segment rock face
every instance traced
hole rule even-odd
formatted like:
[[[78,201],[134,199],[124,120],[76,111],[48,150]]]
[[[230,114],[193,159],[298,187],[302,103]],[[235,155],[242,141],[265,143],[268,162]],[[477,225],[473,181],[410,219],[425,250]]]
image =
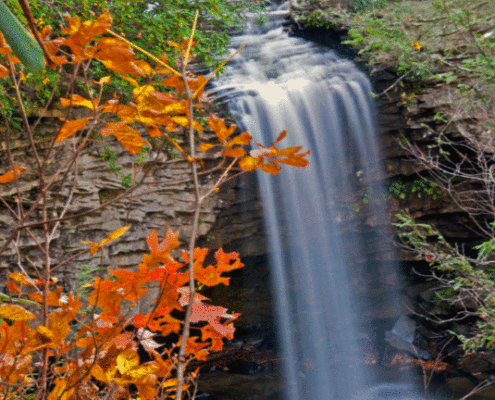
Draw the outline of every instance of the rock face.
[[[96,268],[100,263],[106,268],[133,268],[142,260],[142,254],[148,250],[145,239],[153,228],[161,238],[168,228],[179,232],[179,236],[185,243],[190,235],[194,204],[194,195],[190,172],[190,164],[179,157],[173,157],[170,152],[159,154],[148,154],[142,169],[136,167],[136,159],[115,142],[91,145],[77,159],[77,166],[69,171],[64,183],[59,175],[53,190],[48,196],[48,210],[50,217],[57,218],[64,210],[64,203],[70,196],[73,200],[63,216],[78,216],[62,221],[52,241],[51,265],[55,266],[68,258],[77,256],[56,270],[66,289],[74,289],[78,282],[78,275],[82,267]],[[27,141],[20,136],[10,142],[11,153],[16,165],[28,167],[17,188],[14,184],[0,185],[0,197],[15,210],[16,198],[21,198],[27,208],[38,195],[36,166]],[[43,240],[42,227],[33,227],[28,235],[24,229],[18,241],[14,240],[0,257],[0,271],[3,281],[7,272],[19,268],[19,263],[27,272],[41,266],[40,254],[35,241]],[[121,174],[130,174],[138,183],[147,169],[153,168],[145,179],[144,183],[123,199],[105,206],[110,201],[125,193],[121,178],[114,173],[105,158],[109,151],[113,152]],[[81,241],[99,242],[114,230],[130,224],[131,229],[118,240],[105,247],[103,257],[93,257],[87,252],[78,254],[89,247]],[[199,234],[204,235],[209,231],[214,221],[218,196],[214,194],[204,202],[200,218]],[[67,140],[55,146],[53,160],[48,169],[52,171],[71,157],[72,141]],[[0,218],[0,247],[10,234],[16,222],[12,214],[5,207]],[[46,119],[41,130],[50,133],[57,130],[57,121]],[[201,176],[204,191],[213,188],[213,175]],[[7,167],[7,152],[2,152],[1,165]],[[27,222],[35,221],[40,212],[35,211]],[[41,137],[39,143],[41,148],[48,146]],[[214,159],[213,155],[205,161],[208,166]],[[3,150],[7,148],[7,143],[2,141]]]

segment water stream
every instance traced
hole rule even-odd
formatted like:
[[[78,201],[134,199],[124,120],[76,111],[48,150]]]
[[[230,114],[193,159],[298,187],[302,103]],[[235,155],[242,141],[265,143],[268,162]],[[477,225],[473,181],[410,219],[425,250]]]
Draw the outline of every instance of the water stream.
[[[369,308],[396,309],[395,316],[400,315],[400,300],[394,295],[397,285],[397,272],[387,263],[380,263],[380,255],[368,260],[369,248],[384,248],[384,229],[374,231],[372,227],[387,225],[380,184],[380,165],[369,79],[350,61],[340,58],[335,52],[287,35],[281,25],[281,19],[288,13],[285,5],[273,7],[270,20],[262,28],[252,22],[243,33],[232,38],[232,52],[243,44],[249,45],[226,68],[226,72],[217,80],[215,91],[217,98],[227,101],[231,113],[241,128],[249,131],[256,141],[267,145],[273,142],[282,130],[287,129],[289,137],[281,143],[283,147],[299,145],[311,149],[310,166],[304,169],[287,168],[277,177],[260,174],[259,178],[270,250],[271,277],[275,296],[281,355],[284,361],[285,400],[420,399],[412,390],[409,376],[388,376],[379,368],[371,367],[382,362],[376,338],[382,320],[370,315]],[[365,220],[366,232],[355,229],[361,214]],[[378,293],[379,303],[371,304],[370,293]]]

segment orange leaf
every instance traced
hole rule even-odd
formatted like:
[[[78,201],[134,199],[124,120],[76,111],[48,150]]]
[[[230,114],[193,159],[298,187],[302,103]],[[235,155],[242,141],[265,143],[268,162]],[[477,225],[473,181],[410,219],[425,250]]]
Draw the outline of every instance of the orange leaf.
[[[212,148],[213,148],[217,145],[211,144],[200,144],[199,147],[199,149],[201,152],[205,152],[211,149]]]
[[[9,75],[9,69],[2,65],[0,65],[0,78],[1,78],[5,77]]]
[[[242,158],[245,154],[246,156],[246,151],[243,149],[239,147],[237,147],[233,148],[223,149],[222,152],[226,157]]]
[[[274,142],[273,142],[272,146],[273,146],[278,143],[283,139],[287,136],[286,135],[287,131],[285,130],[283,131],[282,131]]]
[[[34,319],[36,315],[29,311],[18,305],[12,304],[2,304],[0,307],[0,318],[8,319],[15,321],[24,321]]]
[[[14,283],[15,282],[9,281],[8,281],[6,285],[9,291],[10,292],[15,295],[17,295],[18,294],[20,290],[19,286]]]
[[[103,137],[107,136],[112,135],[122,144],[125,149],[135,155],[141,150],[145,143],[138,131],[128,126],[126,121],[120,121],[118,122],[112,122],[107,124],[100,132]]]
[[[92,242],[82,241],[82,243],[90,246],[90,254],[93,255],[99,250],[99,244],[97,243]]]
[[[277,175],[281,170],[282,168],[277,165],[278,164],[272,163],[262,163],[261,166],[262,171],[266,172],[273,175]]]
[[[138,87],[140,86],[138,82],[133,78],[125,76],[121,76],[122,79],[130,83],[136,87]]]
[[[148,125],[147,124],[146,129],[150,137],[154,138],[163,136],[162,135],[162,133],[158,127],[153,125]]]
[[[217,117],[210,113],[210,117],[208,121],[208,124],[213,131],[214,131],[218,138],[221,142],[225,141],[228,137],[232,135],[237,127],[237,125],[231,125],[228,129],[226,126],[222,118]]]
[[[63,126],[61,127],[59,132],[55,140],[55,144],[71,136],[76,132],[84,128],[87,124],[90,118],[81,118],[83,119],[78,119],[65,122]]]
[[[226,147],[230,147],[236,145],[250,145],[252,137],[248,132],[245,132],[240,135],[237,136],[233,139],[226,143],[225,144]]]
[[[12,181],[20,177],[21,174],[27,170],[26,168],[16,166],[10,170],[6,173],[0,176],[0,183],[4,184]]]
[[[150,65],[145,61],[136,59],[131,61],[126,62],[122,62],[122,60],[110,60],[100,59],[100,62],[105,65],[105,67],[119,74],[125,74],[143,77],[145,77],[151,73],[152,69]]]
[[[214,255],[217,262],[216,266],[211,265],[204,267],[202,263],[194,264],[194,274],[197,281],[206,286],[215,286],[219,284],[229,285],[230,278],[221,276],[222,273],[231,271],[235,269],[241,268],[244,266],[239,259],[239,254],[235,252],[226,253],[220,248]]]

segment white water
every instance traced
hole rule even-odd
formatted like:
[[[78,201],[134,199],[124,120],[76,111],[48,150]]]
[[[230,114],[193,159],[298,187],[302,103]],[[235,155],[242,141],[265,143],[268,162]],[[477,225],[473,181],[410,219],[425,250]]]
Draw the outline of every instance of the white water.
[[[372,334],[373,328],[363,328],[357,314],[365,314],[367,305],[355,293],[360,290],[353,281],[356,275],[366,273],[353,265],[364,255],[364,240],[358,235],[349,233],[348,216],[361,199],[356,192],[380,173],[373,108],[370,97],[371,86],[366,76],[349,61],[341,59],[333,52],[296,38],[289,38],[279,23],[285,8],[279,8],[274,14],[274,19],[262,28],[252,24],[240,35],[232,38],[232,52],[243,44],[249,44],[226,68],[225,72],[215,84],[217,97],[228,101],[230,111],[240,126],[250,132],[257,142],[268,145],[286,128],[289,136],[281,143],[282,147],[298,145],[311,149],[310,166],[304,169],[286,167],[277,178],[260,173],[259,181],[270,248],[271,275],[276,302],[281,353],[284,361],[284,386],[287,400],[325,400],[420,399],[409,391],[410,385],[385,382],[372,374],[364,365],[359,336]],[[377,221],[386,222],[385,213],[376,205],[371,209]],[[375,277],[361,285],[379,285],[380,278]],[[344,251],[344,243],[351,241],[352,252]],[[399,300],[392,296],[387,307]],[[373,188],[375,196],[380,188]]]

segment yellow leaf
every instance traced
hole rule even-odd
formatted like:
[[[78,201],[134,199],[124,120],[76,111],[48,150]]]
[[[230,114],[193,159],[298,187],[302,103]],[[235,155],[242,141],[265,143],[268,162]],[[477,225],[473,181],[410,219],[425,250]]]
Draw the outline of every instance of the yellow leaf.
[[[102,77],[98,82],[94,81],[94,83],[96,83],[100,85],[102,85],[110,82],[110,76],[104,76],[106,77]]]
[[[36,327],[36,331],[44,340],[44,342],[49,341],[53,341],[53,340],[55,336],[51,329],[45,326],[39,325],[41,326]]]
[[[114,240],[122,235],[128,231],[131,227],[129,226],[125,226],[118,229],[113,232],[107,237],[101,241],[99,242],[99,246],[101,246],[101,247],[110,242]]]
[[[126,226],[120,228],[113,232],[108,236],[104,239],[99,242],[100,243],[82,241],[82,243],[91,246],[90,252],[92,256],[93,255],[101,248],[106,244],[114,240],[122,235],[130,229],[130,226]]]
[[[81,118],[83,119],[78,119],[65,122],[61,128],[55,140],[55,144],[71,136],[78,131],[84,128],[87,124],[90,118]]]
[[[26,168],[16,166],[10,170],[6,173],[0,176],[0,183],[4,184],[12,181],[20,177],[21,174],[25,171],[26,171]]]
[[[94,99],[93,102],[87,99],[86,99],[79,95],[74,95],[70,98],[72,99],[61,98],[60,100],[62,107],[66,108],[66,107],[71,105],[74,106],[83,106],[88,108],[92,110],[95,110],[95,106],[98,100]]]
[[[184,127],[189,127],[189,118],[180,116],[176,116],[172,117],[173,121],[180,125]],[[198,121],[194,120],[193,119],[192,124],[194,129],[198,130],[202,130],[204,129],[203,127]]]
[[[140,86],[138,82],[138,81],[133,78],[125,76],[122,75],[121,78],[126,81],[132,84],[136,87],[138,87]]]
[[[239,161],[239,166],[242,170],[247,171],[253,171],[257,169],[261,166],[262,162],[261,158],[258,157],[246,156]]]
[[[55,380],[55,386],[48,396],[47,395],[47,400],[66,400],[70,399],[75,389],[74,387],[71,388],[66,390],[67,384],[67,380],[63,378],[57,377]]]
[[[122,375],[127,373],[139,365],[139,357],[136,351],[132,349],[128,349],[123,352],[117,356],[116,365],[118,370]]]
[[[96,379],[102,382],[107,383],[108,383],[108,380],[106,375],[104,371],[99,364],[94,364],[91,369],[90,372],[91,375]]]
[[[33,319],[36,316],[31,312],[18,305],[12,304],[4,304],[0,306],[0,318],[8,319],[15,321],[24,321]]]

